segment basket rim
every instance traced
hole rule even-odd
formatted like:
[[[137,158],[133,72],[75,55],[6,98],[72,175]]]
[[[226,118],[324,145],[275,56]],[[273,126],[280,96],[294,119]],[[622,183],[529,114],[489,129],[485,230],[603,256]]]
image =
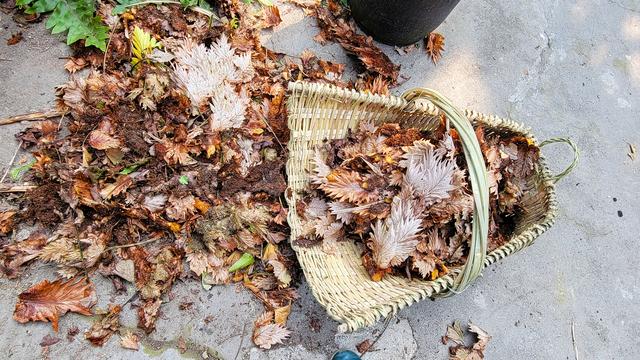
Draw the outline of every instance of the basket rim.
[[[532,244],[536,238],[553,225],[557,214],[557,202],[553,176],[541,151],[538,159],[536,173],[541,183],[541,188],[547,203],[547,208],[543,218],[522,230],[518,235],[511,237],[507,243],[487,253],[484,260],[483,269],[503,258],[512,254]],[[309,95],[330,95],[333,100],[377,105],[391,110],[408,111],[411,104],[411,111],[423,113],[430,116],[437,115],[441,112],[431,102],[423,102],[413,103],[401,97],[392,95],[386,96],[360,92],[352,89],[339,88],[333,85],[298,81],[289,83],[289,95],[303,92]],[[454,268],[449,274],[432,281],[413,279],[412,282],[419,284],[421,288],[415,290],[412,295],[388,305],[392,309],[371,309],[375,314],[373,321],[368,320],[351,321],[327,308],[330,316],[343,323],[339,326],[339,331],[353,331],[366,325],[370,325],[381,318],[397,311],[405,306],[428,297],[433,298],[449,291],[460,271],[459,268]],[[530,128],[512,120],[471,110],[463,110],[464,114],[472,124],[479,123],[487,126],[520,134],[532,139],[535,145],[540,147],[538,141],[531,132]],[[297,256],[303,256],[308,249],[297,247],[292,244]],[[316,284],[309,284],[314,295],[323,306],[327,307],[320,299],[315,288]],[[306,277],[309,270],[300,262]],[[288,106],[289,115],[292,116],[292,108]],[[293,96],[289,96],[290,103]]]

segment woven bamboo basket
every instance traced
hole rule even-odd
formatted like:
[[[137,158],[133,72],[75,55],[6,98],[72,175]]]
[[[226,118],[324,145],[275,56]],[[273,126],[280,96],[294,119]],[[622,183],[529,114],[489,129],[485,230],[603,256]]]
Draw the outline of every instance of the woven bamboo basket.
[[[289,84],[288,121],[290,130],[289,157],[287,164],[288,186],[287,199],[289,207],[288,220],[291,230],[291,240],[296,239],[301,232],[301,219],[297,216],[296,204],[308,184],[314,149],[326,139],[346,138],[349,129],[355,129],[361,120],[369,120],[375,123],[396,122],[402,126],[430,130],[438,126],[441,112],[459,133],[467,160],[469,175],[474,197],[474,214],[469,255],[466,265],[451,269],[448,274],[433,281],[427,281],[387,275],[382,281],[372,282],[361,262],[361,249],[351,241],[340,242],[336,253],[327,255],[320,247],[305,248],[293,246],[308,283],[318,302],[325,307],[329,315],[340,323],[338,330],[342,332],[354,331],[370,325],[420,300],[459,293],[469,286],[487,266],[532,244],[534,240],[553,224],[557,208],[554,183],[567,174],[575,167],[578,156],[578,148],[569,139],[555,138],[539,143],[540,147],[550,143],[563,142],[571,146],[574,152],[574,159],[570,166],[558,175],[551,174],[542,155],[534,173],[527,181],[529,189],[522,199],[524,214],[517,222],[514,235],[507,244],[487,253],[488,193],[486,168],[472,125],[476,123],[481,124],[489,131],[501,135],[521,135],[536,141],[528,129],[512,121],[471,111],[460,112],[445,98],[430,89],[415,89],[407,92],[402,97],[373,95],[322,84],[295,82]]]

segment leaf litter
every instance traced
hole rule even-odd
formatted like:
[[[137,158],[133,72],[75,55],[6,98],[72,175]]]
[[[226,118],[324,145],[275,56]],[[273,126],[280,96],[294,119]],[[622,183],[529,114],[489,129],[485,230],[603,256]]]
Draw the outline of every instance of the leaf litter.
[[[307,50],[297,59],[262,47],[259,31],[279,25],[281,12],[272,4],[245,4],[235,1],[221,1],[213,10],[218,16],[210,17],[195,8],[205,2],[190,2],[185,8],[172,4],[136,5],[136,1],[119,0],[115,11],[112,3],[99,1],[81,10],[93,24],[82,33],[74,33],[76,18],[66,27],[73,54],[64,66],[72,75],[69,81],[57,88],[57,110],[68,115],[62,126],[49,120],[37,123],[16,135],[33,156],[33,162],[15,172],[37,186],[0,214],[0,271],[9,278],[17,278],[34,260],[54,264],[58,279],[43,281],[20,293],[13,316],[18,322],[49,321],[57,332],[60,317],[69,311],[93,316],[97,296],[90,278],[99,274],[111,279],[117,291],[127,282],[136,288],[135,305],[140,333],[123,332],[119,320],[125,304],[112,304],[83,335],[92,345],[101,346],[117,333],[124,348],[137,349],[141,334],[153,332],[172,287],[178,280],[193,279],[193,284],[208,289],[218,284],[241,283],[265,305],[265,313],[256,321],[252,339],[257,346],[268,349],[287,340],[292,332],[285,326],[295,300],[299,272],[294,253],[287,242],[289,232],[284,205],[286,144],[289,136],[284,98],[287,81],[304,79],[344,86],[365,86],[370,92],[385,93],[397,76],[398,68],[364,36],[357,35],[355,43],[349,41],[354,25],[338,19],[335,12],[316,9],[326,23],[322,32],[335,39],[373,70],[362,76],[357,85],[343,80],[344,65],[323,60]],[[36,225],[41,230],[20,241],[9,237],[20,225]],[[40,14],[37,1],[24,0],[21,6]],[[54,2],[50,6],[76,6],[78,2]],[[90,67],[85,78],[72,73]],[[52,25],[62,19],[52,16]],[[72,340],[77,330],[67,336]]]
[[[133,0],[118,0],[115,9],[112,2],[96,1],[80,10],[91,23],[83,28],[78,19],[53,16],[48,24],[67,31],[73,54],[65,65],[72,78],[57,89],[58,110],[69,115],[63,132],[55,122],[43,121],[16,135],[35,160],[15,172],[38,187],[28,191],[15,207],[0,213],[1,236],[9,235],[22,223],[37,225],[42,230],[19,242],[1,238],[0,269],[9,278],[18,277],[29,263],[37,260],[56,264],[58,279],[39,283],[20,294],[13,317],[19,321],[51,321],[57,330],[59,317],[70,310],[90,316],[96,295],[88,276],[98,273],[111,279],[118,290],[128,281],[137,289],[138,328],[148,334],[153,331],[170,289],[178,279],[193,278],[207,290],[216,285],[240,282],[265,304],[265,313],[254,323],[253,343],[266,349],[283,342],[292,334],[285,326],[297,293],[294,287],[299,276],[295,256],[285,240],[289,233],[283,195],[286,189],[284,163],[288,133],[284,96],[287,81],[307,79],[384,95],[397,84],[399,69],[368,37],[357,32],[347,8],[334,1],[292,0],[317,19],[320,29],[318,42],[336,41],[362,65],[356,82],[341,80],[346,66],[321,59],[307,49],[297,58],[269,50],[260,43],[260,30],[277,27],[281,21],[279,8],[267,1],[254,4],[223,0],[213,10],[203,1],[145,5]],[[362,206],[362,200],[375,201],[370,186],[377,186],[379,176],[352,187],[363,178],[355,171],[338,171],[323,188],[338,199],[326,205],[336,215],[315,220],[314,231],[324,236],[324,247],[330,252],[349,226],[361,232],[370,226],[381,250],[394,231],[392,223],[380,220],[392,209],[386,201],[351,213],[349,206]],[[101,346],[115,333],[120,333],[123,348],[137,349],[140,334],[120,331],[119,317],[124,304],[112,304],[84,334],[92,344]],[[375,250],[376,266],[398,264],[408,254],[406,239],[399,239],[390,254]],[[51,1],[48,8],[39,8],[40,1],[25,0],[19,5],[35,15],[78,3]],[[374,227],[359,217],[362,213],[379,220]],[[85,67],[92,69],[84,79],[73,74]],[[416,267],[429,268],[433,250],[425,261]],[[323,240],[310,237],[298,241],[312,243]],[[445,187],[434,199],[451,189]],[[351,185],[353,193],[343,191]]]
[[[335,253],[339,242],[351,241],[362,245],[362,263],[373,281],[379,281],[389,274],[429,280],[434,280],[449,273],[451,268],[461,267],[466,261],[472,232],[473,198],[469,184],[467,166],[459,136],[443,119],[434,131],[421,131],[414,128],[402,129],[397,123],[388,123],[376,126],[365,120],[345,138],[328,141],[315,149],[310,185],[302,194],[302,198],[296,206],[302,221],[301,235],[293,241],[300,246],[319,246],[327,253]],[[489,209],[488,252],[505,244],[514,232],[517,219],[523,214],[525,195],[531,186],[528,180],[534,173],[540,151],[532,140],[520,136],[498,135],[476,124],[475,130],[487,165],[490,195]]]

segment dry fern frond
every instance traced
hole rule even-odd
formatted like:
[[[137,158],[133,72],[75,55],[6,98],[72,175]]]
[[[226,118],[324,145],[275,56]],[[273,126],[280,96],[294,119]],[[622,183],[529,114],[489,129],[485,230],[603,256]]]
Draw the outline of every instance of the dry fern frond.
[[[341,201],[361,204],[369,202],[375,199],[376,195],[375,194],[364,189],[361,184],[363,180],[360,175],[356,172],[342,170],[338,170],[334,171],[327,176],[327,182],[320,185],[320,187],[327,195],[336,200]]]
[[[192,39],[187,39],[176,47],[173,71],[173,76],[176,82],[188,95],[196,112],[205,110],[208,99],[212,114],[210,120],[210,127],[212,131],[219,131],[230,128],[239,128],[245,120],[245,112],[250,100],[243,87],[236,91],[236,84],[249,82],[253,76],[253,71],[250,54],[236,55],[227,38],[224,34],[208,49],[204,44],[196,44]]]
[[[398,196],[394,198],[391,208],[391,214],[384,222],[379,220],[373,225],[371,235],[371,240],[368,245],[371,248],[376,266],[380,269],[386,269],[392,266],[398,266],[414,251],[419,240],[416,236],[421,229],[421,220],[414,210],[413,202],[407,196]]]
[[[455,189],[453,182],[454,174],[457,168],[453,161],[444,158],[446,152],[442,149],[437,149],[428,141],[421,140],[414,142],[413,146],[405,147],[404,160],[400,161],[400,166],[406,168],[404,179],[404,185],[410,186],[413,191],[422,199],[425,207],[430,205],[438,201],[448,198],[450,191]]]
[[[311,175],[311,182],[315,184],[321,184],[327,182],[327,177],[331,172],[331,168],[327,165],[323,156],[319,149],[315,149],[313,161],[314,166],[313,171]]]
[[[353,220],[354,215],[353,214],[354,208],[348,204],[343,202],[333,202],[329,203],[330,210],[331,208],[331,213],[336,216],[336,218],[344,224],[350,224]]]

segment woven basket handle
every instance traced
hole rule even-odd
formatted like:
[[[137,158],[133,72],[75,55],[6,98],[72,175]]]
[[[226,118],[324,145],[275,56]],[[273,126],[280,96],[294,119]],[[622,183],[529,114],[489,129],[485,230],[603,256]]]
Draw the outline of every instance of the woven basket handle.
[[[573,141],[568,138],[551,138],[541,142],[539,145],[540,149],[546,145],[554,143],[564,143],[570,146],[572,150],[573,154],[573,160],[566,169],[559,173],[551,177],[552,181],[556,183],[570,173],[577,165],[580,153],[579,149]]]
[[[455,108],[449,100],[435,91],[427,88],[415,88],[404,93],[402,97],[408,101],[405,110],[412,111],[417,107],[416,100],[421,99],[428,100],[442,112],[459,134],[467,163],[474,201],[474,210],[470,248],[468,258],[461,273],[456,277],[453,285],[444,296],[463,291],[480,275],[483,268],[487,250],[488,225],[489,217],[489,190],[485,162],[474,130],[469,120],[459,110]]]

